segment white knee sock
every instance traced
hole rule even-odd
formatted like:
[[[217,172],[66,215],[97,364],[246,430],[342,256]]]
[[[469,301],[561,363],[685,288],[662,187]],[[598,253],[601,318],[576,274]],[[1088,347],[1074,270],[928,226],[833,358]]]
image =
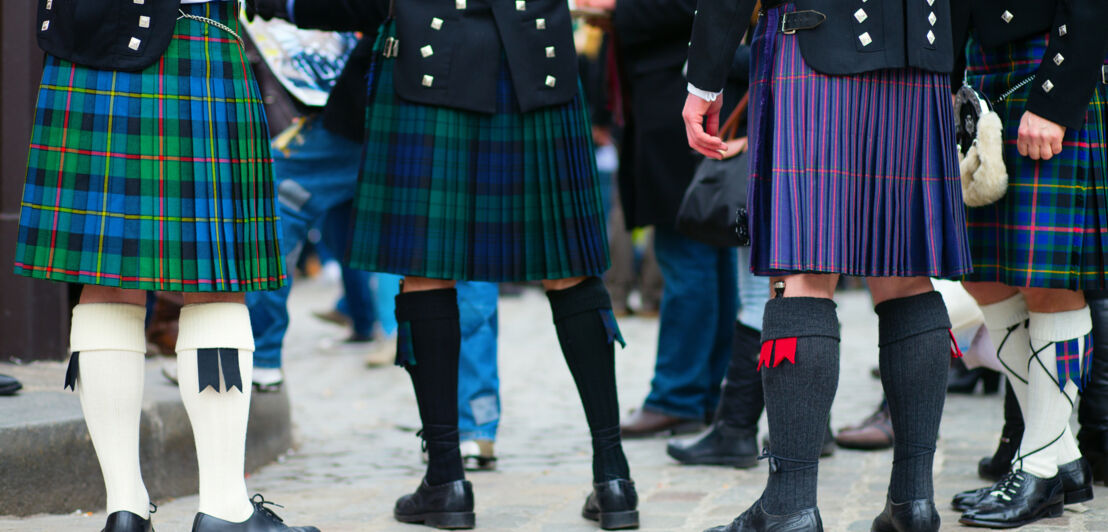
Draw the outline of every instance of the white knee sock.
[[[236,303],[204,303],[184,306],[181,311],[177,349],[180,392],[194,432],[199,470],[199,512],[231,522],[243,522],[252,515],[253,509],[247,493],[244,476],[245,445],[251,388],[252,360],[254,346],[249,315],[245,305]],[[209,386],[200,392],[198,353],[202,350],[221,348],[216,390]],[[223,366],[238,367],[241,388],[228,389]],[[236,357],[232,349],[237,351],[237,360],[224,360],[227,356]]]
[[[145,518],[149,517],[149,497],[141,475],[139,453],[139,435],[144,379],[146,342],[144,329],[145,307],[127,304],[78,304],[73,311],[70,340],[71,350],[78,354],[77,390],[89,433],[101,467],[107,495],[107,512],[128,511]]]
[[[980,307],[992,342],[997,350],[997,355],[1008,379],[1008,384],[1012,389],[1022,410],[1026,406],[1027,396],[1027,363],[1031,355],[1028,329],[1026,325],[1029,314],[1023,294],[1017,294],[1005,300]]]
[[[1040,477],[1047,478],[1057,475],[1057,464],[1074,460],[1068,455],[1076,450],[1076,446],[1072,441],[1072,434],[1067,430],[1077,395],[1077,384],[1071,381],[1065,383],[1064,391],[1059,387],[1056,357],[1062,342],[1073,340],[1078,342],[1077,353],[1084,353],[1085,340],[1092,328],[1091,317],[1088,306],[1078,310],[1052,313],[1030,313],[1029,327],[1030,343],[1033,354],[1028,366],[1027,406],[1023,409],[1025,422],[1025,432],[1017,461],[1019,468]]]

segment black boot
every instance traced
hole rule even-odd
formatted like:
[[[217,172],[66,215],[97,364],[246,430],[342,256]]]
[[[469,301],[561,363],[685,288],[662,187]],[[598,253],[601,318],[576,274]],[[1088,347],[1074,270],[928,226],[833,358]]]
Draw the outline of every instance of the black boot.
[[[1093,498],[1092,481],[1092,474],[1089,464],[1084,458],[1080,459],[1058,466],[1058,478],[1061,479],[1064,498],[1064,504],[1075,504],[1088,501]],[[1003,479],[990,486],[962,492],[955,495],[952,501],[952,507],[959,511],[965,511],[974,507],[987,497],[991,492],[997,490]]]
[[[101,532],[151,532],[152,528],[150,519],[145,519],[134,513],[127,511],[117,511],[108,516],[105,527]]]
[[[721,395],[714,419],[708,429],[693,437],[669,440],[666,453],[683,464],[710,465],[728,465],[741,468],[750,468],[756,465],[759,452],[756,438],[758,421],[764,408],[764,400],[761,379],[757,366],[761,333],[736,321],[732,352],[725,380],[721,388]]]
[[[425,479],[414,493],[403,496],[397,501],[394,510],[394,518],[400,522],[421,524],[440,529],[471,529],[475,527],[474,498],[472,486],[468,480],[458,480],[434,486],[429,485]]]
[[[320,532],[318,528],[310,526],[298,527],[291,527],[284,524],[282,519],[266,506],[274,504],[266,500],[259,494],[257,494],[250,500],[254,506],[254,511],[250,518],[243,522],[234,523],[201,513],[196,514],[192,528],[192,532]]]
[[[814,507],[801,510],[786,515],[775,515],[767,513],[762,505],[762,501],[758,500],[753,506],[738,517],[731,524],[710,528],[703,532],[823,532],[822,522],[818,509]]]
[[[1024,423],[1018,402],[1010,385],[1005,393],[1004,413],[1005,422],[1002,431],[999,444],[992,457],[985,457],[980,460],[978,466],[978,473],[981,478],[995,482],[999,480],[1010,471],[1012,461],[1017,451],[1024,432]]]
[[[901,503],[894,503],[888,497],[884,511],[876,517],[871,527],[871,532],[938,532],[940,525],[940,517],[932,500],[919,499]]]
[[[1077,438],[1082,455],[1089,460],[1095,480],[1108,485],[1108,291],[1086,291],[1086,299],[1091,311],[1093,326],[1093,348],[1089,379],[1082,394],[1079,406],[1078,418],[1080,429]]]
[[[1043,518],[1061,516],[1064,509],[1064,497],[1062,483],[1058,476],[1047,479],[1040,478],[1021,470],[1015,470],[1007,476],[981,501],[962,515],[959,522],[965,525],[992,528],[1013,528],[1026,525]]]
[[[582,516],[587,519],[598,522],[599,526],[605,530],[634,529],[639,527],[639,518],[637,508],[638,498],[632,480],[611,480],[594,484],[594,490],[587,498],[582,511]]]

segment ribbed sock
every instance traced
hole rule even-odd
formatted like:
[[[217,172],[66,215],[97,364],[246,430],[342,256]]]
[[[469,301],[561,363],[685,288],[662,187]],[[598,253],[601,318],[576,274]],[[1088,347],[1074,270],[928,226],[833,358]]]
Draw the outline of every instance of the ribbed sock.
[[[936,443],[946,394],[947,375],[950,364],[950,321],[941,294],[932,292],[885,301],[874,307],[879,319],[879,359],[881,380],[888,403],[895,437],[893,464],[888,493],[892,501],[898,503],[933,497],[932,469]]]
[[[839,376],[839,325],[834,301],[818,298],[777,298],[766,302],[762,340],[761,372],[770,437],[770,473],[762,499],[764,510],[774,514],[786,514],[817,506],[818,461]]]
[[[254,344],[249,313],[245,305],[237,303],[204,303],[184,306],[181,310],[177,345],[179,390],[194,433],[199,473],[199,512],[236,523],[248,520],[254,511],[245,484],[245,447],[251,392]]]
[[[72,350],[77,358],[78,373],[76,386],[88,430],[101,467],[107,495],[107,514],[126,510],[145,518],[149,515],[149,497],[141,475],[139,451],[139,435],[144,379],[146,343],[144,329],[145,308],[137,305],[105,304],[79,304],[73,310],[70,341]]]
[[[464,479],[464,469],[459,449],[458,420],[458,373],[461,339],[456,289],[452,288],[399,293],[395,298],[397,319],[401,328],[397,341],[402,364],[409,373],[415,392],[423,428],[422,433],[429,459],[425,478],[429,485],[438,485]],[[409,347],[412,360],[403,361],[404,353]]]
[[[721,396],[714,420],[736,427],[751,427],[756,428],[765,406],[761,375],[757,369],[760,347],[761,332],[745,325],[736,321],[731,355],[724,383],[721,388]]]
[[[614,341],[622,341],[612,312],[609,295],[600,279],[591,277],[577,285],[563,290],[547,291],[561,348],[578,390],[592,436],[593,450],[593,482],[630,478],[629,467],[621,445],[614,359]]]
[[[1027,402],[1024,408],[1025,430],[1016,464],[1018,468],[1042,478],[1052,478],[1057,472],[1057,465],[1064,462],[1060,452],[1065,449],[1065,440],[1073,441],[1068,427],[1079,387],[1071,380],[1067,380],[1061,388],[1058,382],[1057,357],[1064,355],[1081,356],[1091,341],[1090,336],[1092,325],[1088,306],[1078,310],[1052,313],[1030,313],[1029,326],[1030,344],[1033,355],[1029,364]]]

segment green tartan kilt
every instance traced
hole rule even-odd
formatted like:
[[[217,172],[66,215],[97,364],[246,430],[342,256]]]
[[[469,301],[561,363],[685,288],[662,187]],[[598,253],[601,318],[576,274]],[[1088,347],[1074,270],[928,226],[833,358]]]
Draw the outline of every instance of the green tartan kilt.
[[[241,44],[229,33],[205,22],[181,18],[169,48],[158,62],[141,72],[96,71],[48,55],[39,90],[21,210],[14,272],[33,278],[134,289],[192,292],[271,290],[284,284],[284,261],[281,253],[267,128],[260,93]],[[236,1],[183,5],[182,11],[222,22],[241,35]]]

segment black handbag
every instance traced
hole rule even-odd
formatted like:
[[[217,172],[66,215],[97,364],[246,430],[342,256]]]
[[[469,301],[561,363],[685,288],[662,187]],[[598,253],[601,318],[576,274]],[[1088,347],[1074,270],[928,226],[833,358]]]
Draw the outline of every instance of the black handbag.
[[[750,242],[746,204],[749,178],[749,149],[739,154],[722,160],[706,158],[699,163],[678,210],[676,222],[677,230],[685,236],[703,243],[719,247],[749,246]],[[720,130],[720,137],[725,141],[733,139],[742,115],[748,104],[748,94],[743,97]]]

